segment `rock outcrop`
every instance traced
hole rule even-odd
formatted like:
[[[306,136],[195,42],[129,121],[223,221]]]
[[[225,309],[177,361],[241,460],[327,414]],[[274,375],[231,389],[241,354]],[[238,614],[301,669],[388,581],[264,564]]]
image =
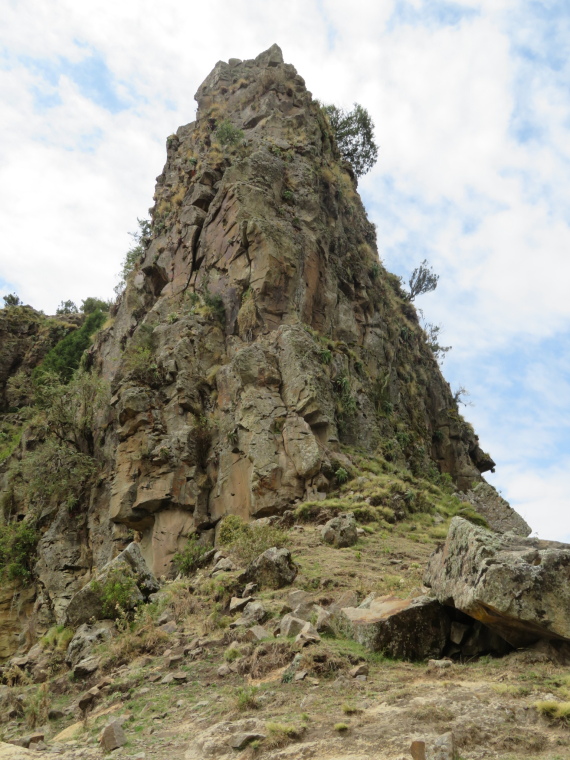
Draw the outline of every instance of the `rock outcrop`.
[[[112,485],[106,508],[110,520],[142,532],[142,551],[155,572],[162,573],[189,533],[208,527],[230,512],[249,518],[278,513],[309,493],[327,491],[334,482],[339,442],[350,443],[408,463],[417,473],[434,469],[450,473],[460,488],[470,487],[493,462],[481,451],[472,428],[463,421],[398,279],[387,273],[379,263],[373,227],[365,216],[350,166],[341,162],[327,118],[292,65],[284,63],[276,45],[253,60],[219,62],[197,91],[197,118],[167,140],[167,163],[157,182],[149,245],[120,302],[112,327],[101,333],[91,353],[90,365],[112,384],[112,415],[107,419],[103,449],[109,460]],[[234,138],[224,141],[217,131],[221,124]]]
[[[56,622],[86,620],[76,599],[101,569],[135,537],[149,567],[157,577],[170,573],[172,559],[193,533],[211,531],[223,516],[234,513],[248,519],[284,513],[298,501],[336,489],[350,463],[340,446],[354,446],[407,467],[417,476],[449,475],[461,491],[471,488],[494,463],[481,449],[472,427],[463,419],[399,279],[384,269],[378,256],[374,226],[367,220],[351,166],[341,160],[330,122],[292,65],[286,64],[276,44],[253,60],[219,62],[197,90],[197,119],[168,137],[166,165],[157,180],[150,233],[143,241],[144,251],[106,325],[99,331],[83,365],[108,388],[110,401],[94,409],[87,450],[99,475],[92,478],[88,495],[71,503],[57,498],[42,506],[34,604],[41,630]],[[25,360],[20,349],[8,350],[0,340],[0,392],[4,394],[4,376]],[[28,504],[11,489],[10,516],[16,522],[30,517]],[[25,457],[42,443],[23,438],[16,456]]]
[[[431,557],[424,581],[442,604],[450,605],[485,624],[515,647],[526,646],[543,639],[549,639],[570,642],[570,545],[561,543],[521,537],[511,534],[499,535],[457,517],[452,520],[445,544]]]

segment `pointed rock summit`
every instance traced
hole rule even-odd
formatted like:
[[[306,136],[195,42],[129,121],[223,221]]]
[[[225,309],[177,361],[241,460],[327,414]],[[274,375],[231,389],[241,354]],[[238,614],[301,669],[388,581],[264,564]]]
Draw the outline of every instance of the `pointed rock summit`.
[[[195,530],[211,529],[224,514],[253,518],[283,512],[299,500],[329,491],[335,485],[335,472],[348,466],[342,444],[406,463],[416,475],[446,473],[465,491],[493,466],[469,424],[463,420],[398,278],[384,270],[378,255],[374,225],[367,219],[350,165],[342,161],[328,119],[293,66],[285,63],[277,44],[252,60],[219,62],[197,90],[197,119],[167,138],[167,163],[157,181],[151,233],[143,258],[131,276],[111,326],[101,334],[89,357],[92,365],[112,384],[112,411],[101,424],[102,448],[107,457],[111,489],[99,494],[100,510],[114,523],[141,531],[143,553],[155,574],[164,573],[181,541]]]

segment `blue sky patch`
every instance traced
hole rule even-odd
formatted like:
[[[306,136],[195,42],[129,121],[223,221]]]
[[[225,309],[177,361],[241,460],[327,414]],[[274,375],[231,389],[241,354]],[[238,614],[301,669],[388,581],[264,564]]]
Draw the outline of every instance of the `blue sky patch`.
[[[465,20],[479,15],[479,11],[475,9],[466,7],[456,3],[443,0],[426,0],[419,10],[406,0],[400,0],[396,5],[391,18],[388,23],[388,30],[398,25],[427,26],[455,26]]]
[[[94,51],[78,62],[73,62],[66,58],[48,59],[36,59],[25,57],[20,59],[23,64],[43,79],[47,86],[46,91],[42,93],[39,87],[34,90],[37,106],[40,110],[58,105],[60,101],[57,90],[61,76],[67,76],[76,84],[83,96],[105,109],[114,114],[126,109],[131,105],[118,92],[119,83],[109,69],[103,58],[98,52]]]

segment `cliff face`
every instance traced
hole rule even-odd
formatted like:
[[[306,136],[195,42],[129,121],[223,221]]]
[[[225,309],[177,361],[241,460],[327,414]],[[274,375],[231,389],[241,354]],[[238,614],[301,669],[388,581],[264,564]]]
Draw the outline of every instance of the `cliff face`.
[[[481,452],[472,429],[462,420],[416,318],[415,308],[401,294],[399,282],[378,263],[374,227],[366,218],[349,165],[341,163],[329,125],[292,65],[284,64],[280,49],[274,46],[254,60],[219,62],[197,91],[197,121],[181,128],[167,141],[167,163],[156,184],[152,240],[120,303],[113,327],[102,335],[92,354],[93,365],[112,383],[112,411],[104,446],[113,471],[108,514],[112,521],[142,531],[145,554],[158,573],[164,570],[182,535],[211,526],[227,512],[253,518],[282,511],[296,500],[330,488],[341,460],[339,443],[406,459],[417,472],[447,471],[461,488],[468,488],[493,462]],[[220,145],[219,124],[243,130],[243,138],[234,145]],[[141,357],[147,357],[150,366],[139,367]]]
[[[447,472],[461,490],[468,490],[494,462],[479,448],[477,436],[461,416],[398,279],[384,270],[377,256],[374,226],[367,220],[350,166],[341,162],[328,121],[292,65],[285,64],[275,45],[254,60],[219,62],[197,91],[197,119],[167,139],[167,163],[157,180],[151,234],[143,260],[132,274],[109,327],[99,333],[86,364],[110,386],[110,403],[97,411],[92,435],[99,477],[79,507],[71,511],[56,507],[44,515],[38,548],[36,613],[40,626],[62,618],[70,598],[137,531],[144,557],[157,576],[169,571],[172,556],[196,530],[211,538],[218,519],[231,512],[249,519],[283,512],[296,502],[336,488],[339,468],[350,470],[351,446],[406,465],[417,475],[434,479]]]

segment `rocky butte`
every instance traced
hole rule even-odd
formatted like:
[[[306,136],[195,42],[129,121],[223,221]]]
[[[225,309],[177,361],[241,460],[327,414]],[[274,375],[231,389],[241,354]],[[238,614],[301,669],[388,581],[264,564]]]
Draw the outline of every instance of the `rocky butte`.
[[[13,306],[0,312],[1,424],[6,447],[0,461],[4,540],[0,545],[4,582],[0,591],[0,659],[14,656],[4,671],[5,683],[18,684],[13,667],[41,683],[58,667],[68,667],[89,688],[76,709],[91,710],[109,687],[101,673],[129,660],[97,655],[96,643],[128,635],[111,621],[150,601],[159,609],[160,630],[151,645],[143,625],[132,651],[162,655],[168,645],[174,665],[189,656],[200,670],[204,653],[234,643],[245,659],[232,670],[234,655],[216,672],[220,678],[265,672],[259,663],[269,650],[285,680],[302,682],[324,662],[352,664],[351,685],[367,679],[366,654],[334,659],[329,650],[309,662],[303,652],[322,646],[320,635],[354,638],[363,654],[371,649],[407,659],[449,656],[447,662],[539,644],[560,660],[570,635],[570,616],[556,608],[570,568],[569,547],[526,539],[531,529],[481,476],[495,465],[460,412],[401,281],[381,266],[373,225],[367,220],[351,164],[342,161],[328,116],[276,44],[253,60],[219,62],[197,90],[197,119],[167,138],[167,162],[157,180],[150,232],[124,290],[68,385],[46,382],[34,391],[29,381],[49,349],[81,323],[81,317],[58,325],[27,307]],[[250,537],[281,526],[281,545],[259,546],[258,557],[232,552],[229,527]],[[182,566],[172,560],[190,545],[200,547],[192,582],[172,581]],[[232,748],[267,740],[265,727],[242,719]],[[225,757],[214,729],[197,741],[194,757]],[[73,637],[63,660],[47,661],[45,651],[65,634]],[[412,737],[412,727],[397,733],[392,719],[389,756]],[[432,556],[423,586],[423,565],[455,514],[446,543]],[[454,739],[436,739],[436,757],[452,758]],[[203,639],[223,614],[224,638]],[[185,682],[184,671],[175,671],[163,684]],[[433,751],[418,739],[413,757]],[[276,649],[259,644],[276,636]],[[296,544],[293,559],[282,543]],[[120,726],[106,733],[116,742]]]

